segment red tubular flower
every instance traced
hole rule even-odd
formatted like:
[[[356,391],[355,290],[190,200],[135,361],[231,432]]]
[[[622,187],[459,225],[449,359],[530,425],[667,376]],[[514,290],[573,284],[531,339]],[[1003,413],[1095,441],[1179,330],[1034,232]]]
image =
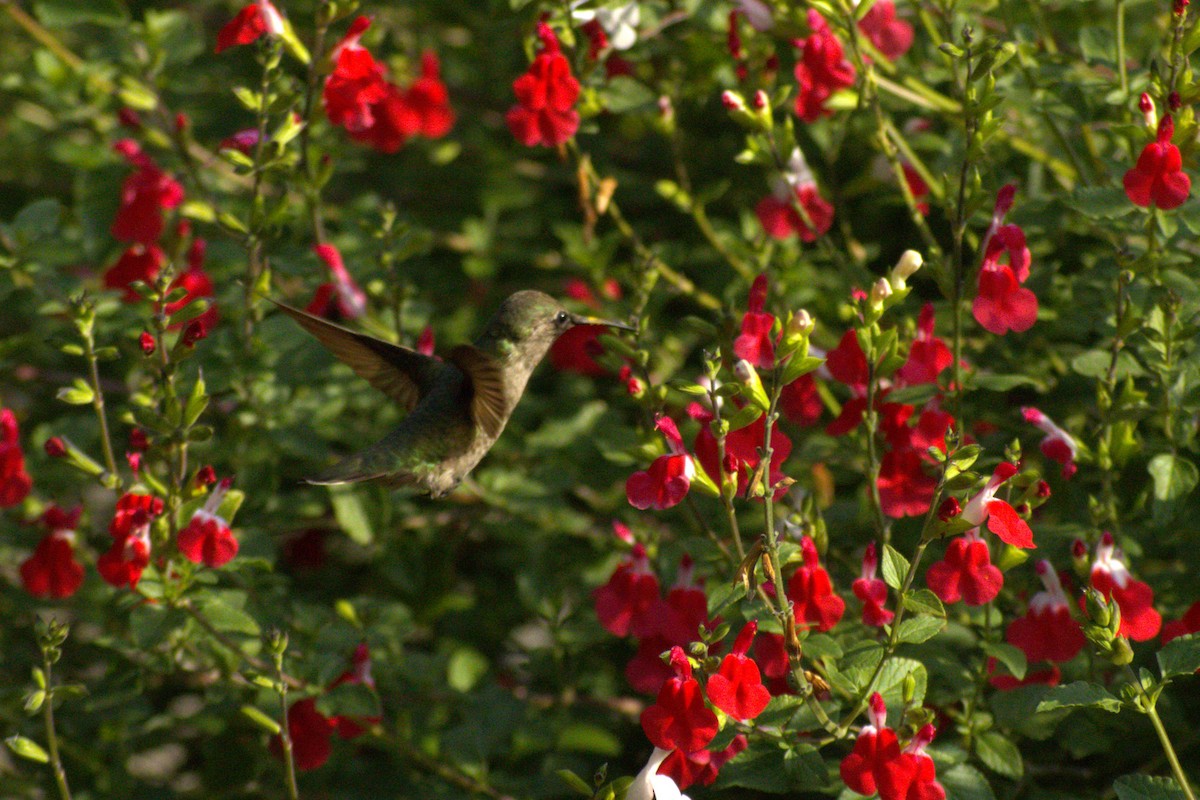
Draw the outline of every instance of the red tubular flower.
[[[128,177],[123,184],[118,212],[112,226],[112,235],[119,240],[148,246],[154,244],[162,234],[164,224],[163,211],[177,207],[182,202],[184,195],[182,186],[164,172],[144,153],[136,142],[128,139],[117,141],[113,148],[138,170]]]
[[[911,446],[886,451],[881,460],[877,483],[882,509],[887,516],[894,518],[909,516],[919,516],[927,512],[932,501],[937,481],[924,470],[925,457],[921,451]]]
[[[435,346],[434,332],[431,326],[426,325],[422,330],[418,337],[415,350],[423,355],[434,356]]]
[[[344,672],[329,685],[330,689],[343,684],[362,685],[375,689],[375,682],[371,673],[371,659],[367,642],[362,642],[356,648],[351,659],[351,669]],[[381,718],[377,716],[362,718],[336,716],[331,718],[339,736],[344,739],[353,739],[367,732],[367,727],[379,723]]]
[[[109,529],[114,545],[97,560],[97,569],[105,581],[118,588],[128,586],[133,590],[149,562],[150,546],[150,524],[163,510],[163,500],[153,496],[129,493],[124,495],[118,500]]]
[[[877,692],[870,697],[868,712],[869,724],[862,727],[851,753],[842,760],[839,770],[843,781],[853,791],[866,796],[874,795],[885,782],[889,782],[888,774],[901,759],[901,752],[895,731],[886,726],[886,706],[881,695]]]
[[[858,23],[860,30],[880,53],[890,60],[895,61],[906,53],[912,44],[914,36],[913,27],[908,22],[897,18],[894,0],[878,0]]]
[[[727,473],[737,476],[739,496],[744,496],[749,488],[751,475],[758,467],[761,461],[759,451],[765,440],[765,416],[761,416],[753,423],[730,433],[726,437],[726,462],[724,466]],[[688,407],[688,415],[702,424],[694,442],[696,457],[707,474],[714,482],[718,482],[720,476],[717,441],[708,424],[712,419],[712,414],[708,409],[695,402]],[[772,460],[767,481],[773,486],[785,477],[780,469],[790,455],[793,443],[781,430],[775,429],[772,434]],[[777,497],[786,490],[782,488],[775,493]]]
[[[788,420],[802,427],[809,427],[817,424],[824,408],[812,374],[806,374],[783,387],[780,397],[779,405],[782,412]]]
[[[595,359],[604,353],[603,345],[599,342],[599,336],[609,331],[605,326],[579,325],[570,329],[558,338],[551,347],[549,354],[551,362],[557,369],[575,372],[592,377],[601,377],[611,373]],[[587,283],[578,279],[570,279],[563,290],[567,296],[595,310],[601,307],[600,301]],[[607,299],[614,300],[621,298],[621,287],[614,281],[608,281],[600,291]]]
[[[1020,285],[1029,275],[1030,256],[1023,231],[1016,225],[1002,225],[996,229],[988,240],[978,279],[978,292],[972,307],[974,317],[980,325],[990,332],[1001,336],[1009,331],[1023,332],[1031,327],[1036,320],[1038,304],[1036,294]],[[1008,254],[1009,264],[1000,264],[1000,257]]]
[[[44,512],[41,521],[50,531],[39,543],[31,556],[20,565],[20,574],[23,586],[31,594],[38,597],[68,598],[75,593],[83,582],[84,569],[74,558],[75,531],[82,509],[78,507],[69,512],[64,511],[56,506],[51,506]]]
[[[1173,118],[1167,113],[1159,123],[1156,141],[1145,146],[1135,166],[1126,172],[1123,179],[1125,191],[1130,201],[1139,206],[1146,207],[1154,206],[1164,210],[1176,208],[1188,198],[1190,191],[1190,177],[1182,171],[1181,150],[1171,142],[1174,131]]]
[[[1164,645],[1176,638],[1189,634],[1200,632],[1200,600],[1189,607],[1180,620],[1167,623],[1162,626],[1161,640]]]
[[[672,645],[684,646],[698,639],[700,625],[713,628],[716,623],[709,621],[706,594],[701,583],[694,580],[694,562],[686,552],[681,560],[675,583],[664,600],[657,602],[649,614],[651,624],[657,624],[653,629],[641,625],[642,631],[635,631],[635,635],[645,636],[651,633],[663,637]]]
[[[614,635],[623,637],[632,633],[639,636],[649,636],[657,631],[657,623],[650,613],[659,599],[659,582],[650,569],[649,562],[644,545],[635,544],[629,558],[620,563],[606,584],[596,589],[593,594],[596,613],[603,627]]]
[[[177,542],[180,552],[192,562],[215,568],[225,565],[237,554],[239,546],[226,521],[216,513],[232,482],[227,477],[212,492],[202,508],[196,511],[186,527],[179,532]]]
[[[853,85],[855,78],[855,69],[844,56],[842,45],[833,34],[824,18],[814,10],[808,10],[808,22],[812,32],[808,38],[796,42],[801,51],[794,68],[799,90],[796,102],[796,113],[805,122],[809,123],[832,113],[824,104],[834,92]]]
[[[167,314],[174,314],[197,299],[214,295],[212,280],[204,270],[203,266],[206,244],[205,239],[197,238],[193,242],[189,251],[188,269],[179,275],[169,286],[168,293],[177,288],[185,288],[186,294],[181,298],[166,305],[165,310]],[[198,318],[210,330],[218,321],[219,313],[216,304],[211,304]],[[181,323],[175,323],[172,328],[181,327]]]
[[[326,112],[330,122],[352,133],[368,130],[375,124],[374,108],[387,97],[389,90],[383,67],[376,62],[370,52],[358,42],[371,23],[369,17],[359,16],[352,23],[345,36],[334,49],[330,57],[334,67],[323,88],[322,96]]]
[[[688,753],[678,750],[672,751],[658,768],[658,774],[671,777],[680,791],[694,784],[708,786],[715,782],[721,768],[736,755],[745,750],[749,742],[745,735],[737,734],[723,751],[714,752],[704,749]]]
[[[676,646],[671,649],[670,662],[675,675],[666,681],[660,689],[655,704],[644,710],[641,715],[642,728],[651,742],[656,746],[665,750],[678,749],[688,753],[699,750],[709,743],[717,733],[718,721],[715,714],[705,705],[700,685],[692,675],[692,669],[682,648]]]
[[[943,340],[934,335],[935,321],[935,312],[931,303],[926,303],[922,308],[918,319],[917,332],[904,365],[896,373],[897,382],[907,386],[929,383],[936,383],[939,375],[953,363],[953,355]]]
[[[930,187],[918,171],[908,163],[903,163],[902,168],[905,182],[916,203],[918,211],[923,215],[928,215],[930,208],[928,198],[930,191]]]
[[[876,577],[878,561],[875,543],[871,541],[864,552],[861,575],[852,583],[852,591],[863,604],[862,619],[863,623],[870,626],[881,627],[891,622],[896,614],[885,607],[888,595],[888,588],[884,581]]]
[[[829,631],[841,619],[845,608],[845,601],[834,593],[828,572],[820,565],[816,545],[810,537],[804,536],[801,542],[804,564],[792,575],[787,586],[787,596],[793,602],[796,621],[801,627],[814,626],[821,632]]]
[[[1105,532],[1098,543],[1090,574],[1092,586],[1109,600],[1116,602],[1121,612],[1119,635],[1138,641],[1145,641],[1157,636],[1162,626],[1161,614],[1153,607],[1153,591],[1149,585],[1132,578],[1127,567],[1116,552],[1111,533]]]
[[[557,37],[546,23],[540,21],[536,32],[542,43],[542,50],[536,57],[526,73],[514,81],[513,90],[518,102],[507,113],[506,120],[513,135],[525,146],[557,146],[569,140],[578,129],[580,120],[578,111],[574,107],[580,92],[580,84],[571,72],[570,63],[561,52]]]
[[[449,92],[440,77],[440,63],[435,53],[427,50],[422,56],[422,72],[405,93],[406,105],[416,117],[416,133],[429,138],[439,138],[447,134],[452,128],[455,121],[455,114],[449,103]]]
[[[714,706],[736,720],[742,721],[756,717],[764,710],[770,700],[770,693],[762,683],[760,671],[756,663],[746,656],[757,631],[757,623],[751,620],[743,628],[736,639],[731,653],[724,657],[717,673],[709,677],[706,688],[708,697]]]
[[[767,234],[776,239],[784,239],[797,236],[804,242],[813,242],[831,228],[834,216],[834,207],[821,196],[815,183],[808,183],[794,187],[792,192],[812,223],[812,228],[805,222],[788,197],[788,189],[784,189],[780,195],[772,194],[762,199],[755,207],[755,213]]]
[[[739,359],[744,359],[759,369],[770,369],[774,367],[775,358],[774,351],[777,337],[772,337],[771,331],[775,321],[774,315],[764,311],[768,287],[767,276],[763,274],[756,277],[750,290],[747,309],[742,319],[740,333],[733,342],[733,353]]]
[[[996,499],[995,495],[1001,486],[1017,472],[1017,468],[1014,464],[1003,462],[996,467],[992,477],[983,490],[970,500],[962,512],[963,519],[969,521],[972,525],[979,526],[986,520],[988,529],[1006,543],[1022,549],[1035,549],[1032,532],[1028,525],[1006,501]]]
[[[332,752],[332,734],[336,723],[317,710],[315,698],[309,697],[295,702],[289,707],[287,715],[288,730],[292,745],[292,753],[296,768],[303,771],[308,771],[319,768],[327,762]],[[282,753],[281,739],[277,736],[272,739],[270,747],[272,753],[278,756]]]
[[[666,509],[678,504],[688,492],[695,469],[693,458],[684,451],[682,440],[674,421],[665,416],[660,416],[656,422],[656,427],[666,438],[670,452],[657,458],[646,471],[635,472],[628,479],[626,485],[627,498],[631,505],[642,510],[649,508]]]
[[[1063,479],[1068,479],[1078,470],[1075,461],[1078,454],[1078,446],[1073,437],[1039,410],[1033,407],[1024,407],[1020,410],[1026,422],[1034,425],[1046,435],[1038,446],[1044,456],[1061,464]]]
[[[332,244],[322,243],[314,246],[313,250],[325,264],[332,276],[332,282],[321,285],[318,289],[316,296],[306,309],[311,313],[334,320],[350,320],[359,318],[366,313],[366,295],[353,279],[346,269],[339,251]]]
[[[250,44],[265,34],[278,35],[283,32],[283,21],[279,12],[269,0],[258,0],[240,9],[236,17],[219,30],[215,50],[218,54],[229,47]]]
[[[162,250],[155,244],[146,245],[133,244],[122,253],[117,262],[107,269],[103,278],[105,288],[124,290],[123,301],[134,302],[141,298],[130,286],[135,281],[141,281],[148,284],[152,282],[159,271],[165,258]]]
[[[1067,662],[1076,656],[1086,643],[1080,624],[1072,618],[1068,602],[1057,575],[1048,560],[1040,560],[1036,566],[1036,570],[1045,588],[1031,598],[1026,614],[1010,623],[1006,632],[1006,641],[1024,651],[1028,662],[1049,661]]]
[[[32,487],[32,478],[26,473],[24,455],[19,442],[19,431],[15,415],[10,409],[0,409],[0,508],[17,506],[27,497]]]
[[[879,791],[881,800],[943,800],[946,796],[945,789],[936,781],[936,767],[932,759],[924,752],[924,748],[933,740],[937,730],[931,724],[927,724],[914,736],[899,759],[884,770],[879,781]]]
[[[1019,680],[1008,674],[995,674],[997,663],[995,658],[989,657],[987,664],[987,672],[989,676],[989,683],[998,690],[1008,691],[1025,686],[1039,685],[1056,686],[1061,682],[1061,671],[1057,665],[1051,664],[1048,669],[1031,670],[1027,671],[1024,678]]]
[[[990,552],[986,543],[980,539],[977,528],[950,541],[944,559],[930,566],[926,577],[927,585],[945,604],[962,600],[969,606],[983,605],[996,597],[1003,585],[1003,573],[990,562]]]
[[[833,379],[844,384],[851,390],[852,396],[843,406],[839,416],[826,427],[826,433],[836,436],[845,434],[854,429],[860,422],[866,409],[866,395],[868,375],[868,366],[865,355],[858,341],[856,331],[851,327],[843,336],[836,347],[827,353],[825,366]]]
[[[795,694],[788,682],[788,676],[790,672],[790,662],[782,634],[763,633],[757,637],[754,647],[754,657],[764,679],[764,684],[772,695]]]
[[[674,645],[664,637],[656,635],[638,640],[636,655],[626,664],[625,677],[635,691],[645,694],[656,694],[667,679],[671,678],[674,673],[662,660],[661,655]]]

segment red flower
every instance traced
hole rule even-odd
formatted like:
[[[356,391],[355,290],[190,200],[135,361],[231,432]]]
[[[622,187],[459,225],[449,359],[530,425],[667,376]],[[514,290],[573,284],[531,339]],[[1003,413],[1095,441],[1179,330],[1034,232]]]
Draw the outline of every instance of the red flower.
[[[597,588],[593,593],[596,613],[603,627],[614,635],[623,637],[632,633],[638,637],[650,636],[657,632],[658,626],[651,613],[659,599],[659,582],[650,569],[649,562],[644,545],[635,544],[629,558],[620,563],[605,585]]]
[[[857,598],[863,603],[862,619],[863,623],[870,626],[881,627],[890,623],[896,614],[885,607],[888,595],[888,588],[884,581],[876,577],[878,562],[875,543],[871,541],[864,552],[861,575],[852,583],[852,590]]]
[[[805,427],[813,426],[818,422],[823,410],[823,405],[812,374],[806,374],[783,387],[780,397],[779,405],[782,412],[787,419],[796,424]]]
[[[336,723],[317,710],[315,698],[310,697],[295,702],[289,708],[287,714],[287,724],[292,746],[293,757],[296,768],[303,771],[313,770],[326,763],[332,752],[331,736]],[[271,751],[278,756],[283,751],[279,737],[275,737],[271,743]]]
[[[973,314],[980,325],[990,332],[1002,335],[1010,329],[1017,332],[1028,330],[1036,320],[1038,303],[1035,293],[1020,286],[1029,277],[1030,257],[1024,232],[1016,225],[999,225],[1003,212],[1011,203],[1011,195],[1015,190],[1009,185],[1000,191],[1006,196],[998,199],[992,225],[987,236],[982,263],[978,278],[978,294],[973,303]],[[1000,258],[1007,254],[1009,264],[1000,264]]]
[[[1091,572],[1091,585],[1107,599],[1116,602],[1121,612],[1119,635],[1138,641],[1145,641],[1157,636],[1162,626],[1161,614],[1153,607],[1154,596],[1151,587],[1145,583],[1132,578],[1127,567],[1115,552],[1114,542],[1110,533],[1105,532],[1097,546]]]
[[[737,476],[739,496],[744,496],[749,488],[751,475],[756,471],[762,460],[759,451],[765,442],[766,416],[761,416],[754,422],[726,435],[724,472]],[[702,424],[694,442],[696,457],[709,477],[716,483],[719,479],[717,440],[708,424],[713,418],[708,409],[698,403],[691,403],[688,409],[688,415]],[[793,442],[777,427],[772,433],[772,461],[767,480],[772,486],[778,483],[785,477],[780,468],[790,455]],[[781,487],[776,493],[777,497],[787,490]]]
[[[907,22],[897,18],[894,0],[878,0],[862,18],[858,24],[860,30],[880,53],[888,59],[893,61],[903,56],[912,45],[914,34],[912,26]]]
[[[983,605],[996,597],[1003,585],[1003,573],[990,562],[990,552],[987,544],[980,539],[977,528],[950,541],[944,559],[932,565],[925,578],[929,587],[945,604],[962,600],[969,606]]]
[[[125,586],[134,589],[143,571],[149,562],[150,546],[150,524],[163,510],[163,501],[157,497],[131,493],[122,496],[118,501],[109,528],[113,541],[111,548],[98,559],[97,568],[105,581],[118,588]]]
[[[839,770],[843,781],[853,791],[866,796],[874,795],[884,783],[889,782],[887,774],[902,757],[897,736],[894,730],[886,726],[886,706],[881,695],[877,692],[870,697],[868,712],[869,723],[861,728],[852,752],[842,760]]]
[[[763,633],[758,636],[754,645],[754,657],[764,679],[764,683],[773,696],[794,693],[788,682],[791,666],[782,634]]]
[[[259,131],[255,128],[249,128],[236,132],[222,140],[218,145],[218,150],[222,150],[229,149],[238,151],[246,155],[251,155],[257,147],[259,140]]]
[[[124,289],[123,301],[134,302],[141,298],[130,286],[135,281],[141,281],[148,284],[153,282],[161,267],[164,260],[163,251],[155,244],[146,245],[133,244],[123,252],[117,262],[106,270],[103,281],[106,288],[115,289]]]
[[[687,752],[699,750],[709,743],[717,733],[718,721],[715,714],[705,705],[700,685],[692,675],[692,669],[682,648],[676,646],[671,649],[670,662],[675,675],[666,681],[660,689],[655,704],[644,710],[641,715],[642,727],[647,736],[654,745],[665,750],[678,749]]]
[[[557,146],[569,140],[579,127],[579,113],[574,107],[580,92],[580,83],[571,73],[570,64],[560,50],[558,39],[547,24],[539,22],[537,32],[543,46],[526,73],[514,81],[513,90],[518,102],[507,113],[507,123],[514,136],[525,146]]]
[[[1054,686],[1058,685],[1061,679],[1061,671],[1057,665],[1052,664],[1046,669],[1027,671],[1024,678],[1019,680],[1009,674],[994,674],[997,662],[995,658],[989,657],[987,664],[987,671],[990,676],[989,683],[998,690],[1008,691],[1025,686],[1037,685]]]
[[[182,202],[184,195],[182,186],[164,172],[143,152],[135,141],[124,139],[117,142],[113,148],[138,170],[125,179],[122,189],[119,209],[112,226],[112,234],[117,240],[150,246],[162,235],[164,224],[163,211],[174,208]]]
[[[678,504],[688,492],[695,469],[692,457],[685,452],[677,426],[669,417],[661,416],[656,420],[656,427],[666,438],[670,452],[657,458],[646,471],[635,472],[628,479],[626,485],[627,498],[631,505],[640,509],[654,508],[665,509]]]
[[[877,484],[882,510],[888,516],[894,518],[922,515],[928,511],[937,483],[936,479],[926,474],[923,466],[926,457],[922,451],[912,447],[903,447],[886,451],[881,459]]]
[[[1200,632],[1200,600],[1190,606],[1180,620],[1167,623],[1162,626],[1161,640],[1164,645],[1176,638],[1189,634]]]
[[[1028,662],[1049,661],[1067,662],[1076,656],[1086,643],[1080,624],[1072,618],[1069,605],[1060,582],[1049,561],[1042,560],[1035,566],[1045,588],[1031,598],[1026,614],[1010,623],[1006,632],[1006,640],[1024,651]]]
[[[1141,153],[1135,166],[1126,172],[1123,179],[1125,191],[1130,201],[1139,206],[1148,207],[1153,206],[1165,210],[1176,208],[1186,200],[1190,192],[1190,177],[1182,171],[1181,150],[1171,142],[1174,131],[1174,124],[1171,115],[1164,115],[1159,124],[1155,142],[1146,145]]]
[[[657,635],[639,640],[636,653],[626,666],[625,677],[635,691],[646,694],[656,694],[667,679],[671,678],[674,673],[663,661],[661,655],[675,645],[664,637]]]
[[[180,337],[179,342],[186,347],[191,348],[197,343],[207,337],[208,333],[208,329],[203,318],[197,318],[188,323]]]
[[[752,620],[746,624],[736,638],[732,651],[722,661],[717,673],[710,676],[706,688],[708,697],[714,706],[736,720],[742,721],[756,717],[764,710],[770,700],[770,693],[762,683],[760,671],[756,663],[746,656],[757,630],[757,623]]]
[[[371,23],[369,17],[359,16],[353,21],[346,35],[334,49],[330,57],[335,67],[324,84],[322,96],[329,121],[353,133],[367,130],[375,124],[374,108],[387,97],[389,90],[383,67],[376,62],[368,50],[358,42]]]
[[[782,196],[772,194],[762,199],[754,209],[764,230],[773,238],[784,239],[797,235],[804,242],[813,242],[831,228],[834,215],[834,207],[820,195],[815,183],[808,183],[794,187],[792,192],[812,223],[812,228],[804,220],[788,198],[788,189],[783,190]]]
[[[844,384],[851,389],[852,397],[843,406],[839,416],[826,427],[826,433],[836,436],[845,434],[854,429],[860,422],[866,409],[866,396],[868,376],[868,366],[865,355],[859,344],[856,331],[852,328],[845,333],[837,346],[826,354],[826,368],[832,378]]]
[[[917,210],[923,215],[928,215],[930,207],[927,199],[931,189],[919,172],[908,163],[903,163],[902,168],[905,182],[916,203]]]
[[[23,585],[30,594],[40,597],[66,598],[74,594],[83,582],[84,569],[74,558],[74,531],[81,513],[81,507],[67,512],[52,505],[43,513],[42,522],[50,531],[39,543],[32,555],[21,564],[20,573]]]
[[[422,75],[414,81],[405,94],[406,105],[416,119],[416,128],[415,133],[430,138],[440,138],[450,131],[455,121],[455,115],[449,103],[449,94],[446,87],[440,78],[440,63],[435,53],[428,51],[422,54]]]
[[[1078,452],[1078,446],[1073,437],[1039,410],[1033,407],[1023,407],[1021,411],[1025,421],[1036,426],[1047,435],[1039,443],[1039,448],[1044,456],[1061,464],[1063,479],[1068,479],[1078,470],[1075,462]]]
[[[814,542],[809,536],[803,536],[801,543],[804,564],[792,575],[787,585],[787,595],[794,605],[794,612],[797,625],[803,628],[813,624],[818,631],[826,632],[839,622],[845,610],[845,601],[834,593],[828,572],[819,564],[819,556]]]
[[[311,313],[334,320],[346,320],[357,319],[366,313],[366,295],[349,274],[339,252],[333,245],[324,243],[315,245],[313,249],[328,268],[333,278],[332,282],[323,284],[318,288],[315,298],[306,309]]]
[[[799,85],[796,103],[796,114],[805,122],[810,123],[833,113],[823,105],[834,92],[852,85],[855,79],[855,69],[844,56],[842,45],[833,34],[824,18],[814,10],[808,10],[808,25],[813,30],[809,38],[796,42],[801,51],[795,66],[795,76]]]
[[[192,562],[214,568],[222,566],[227,563],[237,554],[239,546],[226,521],[216,513],[226,493],[231,485],[231,480],[226,477],[210,495],[202,508],[196,511],[186,527],[179,532],[177,542],[180,552]]]
[[[926,724],[912,739],[896,765],[885,771],[879,787],[881,800],[943,800],[946,796],[945,789],[936,781],[936,767],[933,761],[924,751],[925,746],[932,742],[936,732],[932,724]]]
[[[186,293],[182,298],[167,304],[165,310],[168,315],[173,314],[191,303],[198,298],[214,296],[214,292],[211,279],[202,267],[207,244],[204,239],[196,238],[189,249],[188,269],[179,275],[169,286],[168,293],[177,288],[184,288]],[[201,320],[207,329],[211,329],[218,321],[219,313],[215,304],[211,304],[197,319]],[[180,327],[182,323],[177,323],[171,327]]]
[[[362,685],[375,689],[375,682],[371,673],[371,660],[367,642],[362,642],[356,648],[351,658],[352,668],[344,672],[329,685],[330,689],[343,684]],[[381,717],[377,716],[361,718],[336,716],[331,718],[340,737],[344,739],[353,739],[367,732],[367,727],[380,723]]]
[[[963,519],[978,527],[986,520],[988,529],[1006,543],[1022,549],[1035,549],[1032,532],[1028,525],[1006,501],[995,499],[995,495],[1001,486],[1017,472],[1017,466],[1007,462],[1003,462],[996,467],[993,475],[983,490],[968,502],[962,512]]]
[[[32,481],[25,468],[24,454],[20,447],[18,426],[14,413],[9,409],[0,409],[0,508],[16,506],[28,496],[32,486]]]
[[[907,386],[937,382],[938,375],[952,364],[953,356],[949,348],[942,339],[934,335],[935,315],[932,303],[925,303],[919,315],[916,335],[911,345],[908,356],[904,364],[896,373],[896,382]]]
[[[722,766],[748,747],[748,738],[744,735],[738,733],[724,750],[715,753],[706,749],[685,753],[678,749],[671,752],[658,768],[658,775],[670,776],[680,790],[698,783],[706,787],[715,782]],[[626,795],[629,800],[634,795]]]
[[[575,372],[597,378],[611,373],[595,359],[605,352],[597,337],[609,331],[606,327],[594,325],[579,325],[570,329],[559,337],[551,347],[549,354],[551,362],[557,369]],[[602,304],[585,281],[573,278],[567,282],[564,290],[567,296],[594,309],[599,309]],[[620,285],[610,279],[601,287],[601,292],[609,301],[621,298]]]
[[[417,352],[423,355],[434,356],[435,347],[434,332],[431,326],[426,325],[422,330],[418,337],[415,348]]]
[[[746,313],[743,315],[740,334],[733,341],[733,353],[739,359],[744,359],[760,369],[772,369],[775,362],[774,349],[777,337],[772,337],[771,331],[775,321],[774,315],[764,311],[768,287],[767,276],[762,274],[756,277],[750,290]]]
[[[283,30],[282,16],[269,0],[258,0],[241,9],[235,17],[218,32],[215,52],[219,53],[230,47],[252,43],[265,34],[279,35]]]
[[[700,625],[712,628],[716,624],[708,619],[707,596],[701,584],[693,580],[693,560],[686,552],[681,560],[675,583],[664,600],[657,602],[649,614],[651,624],[658,623],[651,631],[643,626],[643,634],[635,631],[635,635],[644,636],[650,633],[663,637],[672,645],[684,646],[698,639]],[[661,647],[659,653],[668,648]]]

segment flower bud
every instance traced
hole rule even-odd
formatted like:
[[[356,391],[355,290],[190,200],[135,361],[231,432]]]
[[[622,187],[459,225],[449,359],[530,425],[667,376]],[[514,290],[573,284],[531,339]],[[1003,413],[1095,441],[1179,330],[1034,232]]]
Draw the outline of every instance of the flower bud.
[[[722,103],[728,112],[731,119],[742,128],[749,131],[760,132],[765,131],[767,127],[764,116],[769,120],[770,116],[769,107],[762,111],[756,112],[749,109],[742,95],[726,89],[721,95]]]
[[[191,321],[184,330],[180,340],[181,344],[189,348],[193,348],[196,343],[207,337],[208,332],[201,318],[198,318]]]
[[[1089,563],[1089,558],[1086,543],[1081,539],[1076,538],[1073,542],[1071,547],[1072,557],[1072,565],[1074,572],[1081,577],[1088,575]]]
[[[734,366],[733,370],[736,378],[742,384],[745,396],[755,405],[765,411],[770,408],[770,402],[757,371],[746,359],[740,359]]]
[[[1085,605],[1089,618],[1098,626],[1105,628],[1109,626],[1114,616],[1113,611],[1114,606],[1109,604],[1098,590],[1090,587],[1085,591]]]
[[[48,456],[52,458],[62,458],[68,455],[66,444],[60,437],[55,436],[47,439],[44,445],[45,451]]]
[[[751,101],[751,107],[755,110],[759,110],[768,109],[770,106],[769,98],[765,91],[759,89],[753,94]]]
[[[1172,112],[1178,111],[1182,105],[1182,101],[1180,93],[1177,91],[1172,91],[1168,96],[1167,101],[1168,109]]]
[[[892,286],[896,291],[902,291],[906,288],[906,280],[923,266],[923,258],[919,252],[912,250],[907,250],[902,255],[891,272],[889,279]]]
[[[744,99],[740,94],[727,89],[721,96],[722,103],[727,110],[731,112],[742,112],[747,110]]]
[[[139,345],[144,355],[149,356],[155,352],[156,348],[156,342],[153,336],[148,331],[143,331],[139,338]]]
[[[961,505],[957,499],[953,497],[947,497],[940,505],[937,512],[938,519],[943,522],[947,522],[951,519],[960,515],[962,511]]]
[[[1138,109],[1142,113],[1146,126],[1152,129],[1157,128],[1157,115],[1155,105],[1148,92],[1143,92],[1138,101]]]
[[[870,292],[868,301],[869,307],[873,310],[882,310],[885,301],[894,294],[891,284],[884,278],[880,278],[873,284]]]

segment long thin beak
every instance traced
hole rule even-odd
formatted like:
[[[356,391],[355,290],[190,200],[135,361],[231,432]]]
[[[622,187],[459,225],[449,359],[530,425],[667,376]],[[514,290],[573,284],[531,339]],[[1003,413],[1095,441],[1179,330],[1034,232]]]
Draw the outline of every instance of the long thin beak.
[[[632,332],[637,332],[637,327],[631,324],[576,314],[571,314],[572,320],[576,325],[589,325],[604,326]]]

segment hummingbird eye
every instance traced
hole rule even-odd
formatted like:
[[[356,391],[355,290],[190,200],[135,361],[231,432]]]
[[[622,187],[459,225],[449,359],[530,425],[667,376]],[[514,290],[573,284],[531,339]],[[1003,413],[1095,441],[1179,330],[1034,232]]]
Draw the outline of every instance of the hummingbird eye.
[[[559,311],[555,318],[555,322],[559,325],[562,326],[566,325],[569,321],[569,315],[564,311]]]

